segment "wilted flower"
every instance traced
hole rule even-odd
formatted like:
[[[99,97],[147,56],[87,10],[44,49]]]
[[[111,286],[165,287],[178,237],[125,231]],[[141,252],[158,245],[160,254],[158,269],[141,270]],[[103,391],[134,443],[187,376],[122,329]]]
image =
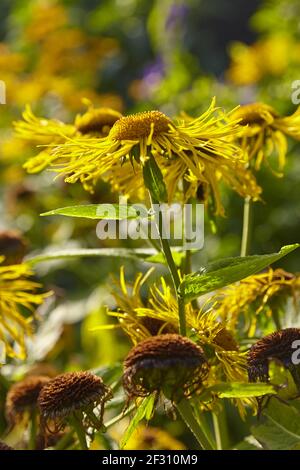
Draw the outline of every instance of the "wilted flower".
[[[288,328],[269,334],[261,339],[251,347],[248,357],[248,369],[249,381],[254,382],[258,381],[267,382],[269,379],[269,364],[271,360],[277,360],[286,368],[290,371],[295,381],[296,385],[300,388],[300,381],[299,366],[293,363],[292,358],[294,351],[295,353],[294,341],[300,341],[300,328]]]
[[[30,376],[14,384],[9,390],[6,400],[6,415],[9,423],[13,425],[19,422],[27,416],[36,411],[38,398],[40,392],[45,384],[49,381],[49,377],[43,376]]]
[[[219,303],[216,310],[218,315],[224,320],[230,329],[235,330],[239,321],[242,319],[248,331],[248,335],[252,336],[255,334],[257,323],[261,324],[267,319],[272,319],[276,326],[278,315],[281,311],[284,304],[289,297],[293,300],[296,306],[300,290],[300,277],[287,272],[281,269],[270,269],[266,272],[248,277],[239,282],[224,289],[221,292]]]
[[[173,401],[177,401],[201,389],[203,382],[207,377],[209,369],[208,363],[204,355],[202,348],[188,339],[176,334],[166,334],[148,338],[137,345],[129,352],[124,362],[123,385],[130,399],[138,397],[146,396],[154,392],[163,392],[165,396]]]
[[[149,270],[145,275],[138,273],[133,283],[126,283],[124,271],[122,267],[118,289],[114,289],[113,293],[118,307],[117,311],[108,311],[109,315],[117,318],[119,323],[108,326],[109,328],[121,328],[129,337],[135,345],[150,336],[161,335],[178,332],[179,326],[178,303],[172,290],[163,277],[156,283],[151,286],[147,295],[143,297],[140,291],[154,269]],[[196,337],[200,344],[214,352],[214,359],[213,364],[217,366],[219,380],[240,381],[246,380],[246,353],[240,351],[229,324],[225,321],[221,321],[215,309],[215,301],[211,298],[208,303],[197,309],[190,302],[185,305],[185,312],[187,327]],[[104,325],[98,329],[106,329],[107,325]]]
[[[35,306],[42,304],[44,299],[51,294],[37,294],[35,293],[41,285],[28,279],[32,274],[32,269],[25,263],[21,264],[6,266],[0,266],[0,339],[3,343],[5,348],[4,352],[9,356],[24,359],[26,355],[25,337],[31,335],[32,331],[31,322],[33,316],[23,317],[23,309],[33,312]],[[4,260],[0,256],[0,262]],[[18,349],[14,347],[16,342]]]
[[[21,263],[26,253],[27,248],[27,244],[24,238],[17,231],[11,230],[4,230],[0,232],[0,256],[4,256],[3,265],[10,265],[17,264]]]
[[[287,141],[286,136],[292,137],[293,139],[300,140],[300,107],[290,116],[286,117],[282,117],[270,106],[263,103],[253,103],[238,107],[232,115],[232,119],[240,119],[239,124],[244,127],[239,138],[239,142],[242,148],[248,155],[250,163],[254,161],[253,167],[258,171],[263,163],[268,164],[268,159],[273,153],[278,155],[278,164],[279,172],[282,171],[285,165],[285,160],[287,152]]]
[[[99,430],[103,425],[103,420],[104,406],[105,402],[111,398],[111,391],[103,382],[101,378],[89,372],[72,372],[62,374],[50,380],[41,392],[38,401],[42,421],[46,428],[51,432],[57,432],[61,429],[74,418],[80,421],[86,428],[90,426]],[[98,417],[93,413],[96,407],[99,412]],[[55,425],[52,431],[51,424]]]

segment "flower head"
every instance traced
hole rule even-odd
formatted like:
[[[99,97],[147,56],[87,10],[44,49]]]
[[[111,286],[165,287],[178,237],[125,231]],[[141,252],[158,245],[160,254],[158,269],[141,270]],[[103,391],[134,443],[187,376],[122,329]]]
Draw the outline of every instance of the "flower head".
[[[43,376],[33,376],[25,378],[21,381],[14,384],[10,389],[7,395],[6,404],[6,415],[8,420],[10,424],[14,424],[22,420],[26,414],[26,413],[30,413],[36,409],[39,394],[45,384],[49,381],[49,377]]]
[[[91,134],[83,135],[77,133],[68,136],[56,145],[55,139],[46,165],[51,166],[59,173],[65,175],[65,181],[72,183],[80,181],[87,190],[92,191],[99,179],[103,178],[111,183],[113,187],[128,196],[136,196],[144,188],[142,169],[144,163],[151,155],[156,159],[165,177],[170,201],[177,194],[185,200],[195,195],[200,184],[206,185],[205,202],[209,199],[215,203],[215,212],[220,215],[224,213],[219,191],[219,181],[223,181],[242,196],[259,197],[260,191],[252,174],[246,169],[243,151],[234,143],[234,139],[240,131],[237,121],[225,118],[223,113],[215,107],[214,99],[208,110],[200,118],[193,119],[186,116],[175,122],[160,111],[148,111],[126,116],[116,120],[107,136],[103,138]],[[183,181],[187,187],[183,198],[180,188]]]
[[[248,334],[251,338],[255,333],[258,326],[271,319],[280,313],[285,302],[289,297],[296,305],[300,290],[300,277],[287,272],[281,269],[270,269],[266,272],[248,277],[238,283],[225,288],[220,296],[216,311],[219,316],[225,321],[231,330],[236,330],[238,323],[242,321],[247,329]]]
[[[130,399],[141,396],[146,396],[154,392],[163,392],[167,398],[175,401],[200,389],[208,374],[209,366],[203,352],[202,348],[197,345],[188,339],[176,334],[167,334],[151,337],[141,342],[130,351],[124,362],[124,366],[123,385]]]
[[[269,334],[261,339],[251,347],[248,357],[248,373],[250,382],[263,381],[269,381],[269,362],[272,360],[276,360],[292,372],[293,377],[295,378],[296,366],[292,363],[292,356],[295,351],[293,347],[294,341],[300,341],[300,328],[288,328]],[[299,387],[299,375],[296,374],[297,379],[296,383]]]
[[[41,392],[38,401],[40,411],[43,423],[50,431],[49,424],[54,423],[56,432],[65,425],[67,420],[75,414],[81,414],[85,413],[86,426],[91,424],[98,429],[101,429],[105,402],[111,398],[111,391],[103,382],[101,378],[89,372],[72,372],[62,374],[50,380]],[[100,413],[97,418],[92,412],[98,406]]]
[[[39,145],[43,145],[47,148],[43,150],[36,156],[31,158],[24,164],[24,168],[30,173],[37,173],[56,162],[56,156],[52,154],[51,150],[53,145],[65,142],[69,138],[89,136],[96,136],[99,138],[106,136],[113,125],[122,115],[117,111],[110,108],[94,108],[87,100],[86,102],[90,105],[84,114],[78,114],[75,119],[74,124],[66,124],[59,120],[36,117],[28,105],[23,114],[23,121],[18,121],[14,123],[17,134],[21,139],[26,140]]]
[[[165,321],[157,316],[153,315],[141,314],[143,310],[147,305],[142,297],[141,290],[143,286],[153,271],[152,267],[144,276],[141,272],[137,274],[132,284],[126,284],[125,278],[124,267],[122,267],[120,273],[120,283],[116,285],[112,293],[115,298],[118,308],[117,312],[113,311],[108,311],[108,315],[118,318],[119,323],[116,327],[120,327],[129,337],[134,345],[150,336],[154,336],[159,334],[174,333],[179,329],[175,326],[170,321]]]
[[[31,268],[25,263],[7,266],[0,266],[0,340],[4,343],[5,349],[5,353],[9,356],[24,359],[26,355],[25,337],[31,335],[32,331],[31,323],[32,319],[31,315],[24,317],[24,310],[30,313],[34,311],[35,306],[42,304],[44,299],[51,294],[37,294],[36,291],[41,285],[29,279],[32,274]],[[0,256],[0,262],[4,260]]]
[[[268,165],[268,159],[274,152],[278,157],[278,164],[279,174],[284,169],[287,150],[287,141],[286,136],[289,136],[296,140],[300,140],[300,107],[291,116],[285,117],[280,117],[276,110],[270,106],[263,103],[253,103],[239,107],[232,115],[232,119],[240,119],[240,125],[243,126],[239,140],[240,144],[244,151],[248,153],[250,164],[253,160],[256,171],[260,169],[263,162]]]
[[[8,265],[18,264],[22,262],[27,250],[27,244],[23,237],[17,232],[12,230],[4,230],[0,232],[0,256],[5,256],[3,264]]]

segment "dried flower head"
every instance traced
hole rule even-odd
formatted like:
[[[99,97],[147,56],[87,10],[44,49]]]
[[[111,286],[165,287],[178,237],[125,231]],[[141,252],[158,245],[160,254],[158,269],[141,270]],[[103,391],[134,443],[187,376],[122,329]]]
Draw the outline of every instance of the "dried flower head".
[[[72,417],[76,413],[80,415],[85,414],[85,423],[87,426],[91,425],[99,429],[101,428],[105,402],[111,398],[111,391],[103,382],[101,378],[89,372],[73,372],[61,374],[48,382],[41,392],[38,401],[39,406],[43,422],[50,432],[51,430],[49,425],[54,424],[54,433],[65,426],[67,420]],[[99,415],[97,418],[92,411],[99,406]]]
[[[292,361],[292,356],[295,351],[293,347],[294,341],[300,340],[300,328],[287,328],[273,333],[266,336],[261,339],[251,347],[248,357],[248,374],[250,382],[262,381],[264,382],[269,380],[269,362],[272,360],[277,360],[292,373],[292,374],[298,386],[299,378],[295,377],[296,367]]]
[[[6,442],[1,441],[0,442],[0,451],[15,450],[10,446],[5,443]]]
[[[124,387],[130,399],[139,396],[146,396],[153,392],[157,392],[162,391],[166,397],[174,401],[180,400],[183,396],[187,396],[201,388],[203,381],[207,376],[209,370],[209,366],[203,352],[202,348],[197,345],[188,339],[176,334],[166,334],[148,338],[137,345],[130,351],[124,362],[124,370],[123,381]]]
[[[27,414],[33,412],[36,408],[39,394],[45,384],[49,381],[49,377],[43,376],[30,376],[21,381],[14,384],[10,389],[7,395],[6,402],[6,414],[8,421],[12,426],[22,420]]]
[[[0,232],[0,255],[5,257],[3,264],[6,265],[10,265],[17,264],[21,263],[26,253],[27,244],[24,238],[17,231],[11,230],[4,230]]]

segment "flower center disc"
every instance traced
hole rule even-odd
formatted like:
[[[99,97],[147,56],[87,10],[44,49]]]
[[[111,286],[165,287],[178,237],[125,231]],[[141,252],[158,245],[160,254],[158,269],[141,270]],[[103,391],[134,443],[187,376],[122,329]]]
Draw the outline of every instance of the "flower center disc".
[[[121,118],[115,123],[110,132],[110,138],[117,140],[138,140],[149,136],[153,132],[154,136],[168,131],[171,121],[162,113],[158,111],[148,111]]]

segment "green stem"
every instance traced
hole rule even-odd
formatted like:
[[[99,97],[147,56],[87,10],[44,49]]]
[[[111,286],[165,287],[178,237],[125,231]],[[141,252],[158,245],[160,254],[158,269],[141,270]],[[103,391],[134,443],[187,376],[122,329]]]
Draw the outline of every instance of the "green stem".
[[[212,413],[213,423],[215,435],[217,450],[222,450],[222,441],[220,425],[217,414],[216,413]]]
[[[240,256],[244,257],[251,253],[250,252],[251,239],[252,225],[252,203],[251,199],[248,195],[244,201],[243,224],[242,238],[241,247],[241,251]]]
[[[31,413],[30,433],[29,438],[28,449],[30,450],[34,450],[36,447],[37,426],[37,413],[36,409],[33,409]]]
[[[193,412],[192,406],[187,399],[182,399],[176,406],[180,414],[188,427],[196,438],[200,445],[203,450],[215,450],[215,445],[212,438],[208,435],[208,431],[206,428],[206,424],[202,423],[195,419]]]
[[[167,239],[165,238],[163,228],[163,220],[161,211],[159,211],[157,215],[158,215],[158,220],[157,227],[160,238],[161,246],[171,275],[175,290],[178,304],[179,320],[179,331],[182,336],[186,336],[186,330],[185,307],[184,300],[178,291],[180,284],[180,280],[176,265],[174,261],[169,243]],[[153,212],[155,212],[154,205],[159,205],[159,202],[150,196],[152,208]]]
[[[222,409],[216,413],[212,413],[215,436],[218,450],[225,450],[229,448],[230,444],[229,439],[227,422],[226,415],[226,411],[224,406],[222,406]]]
[[[79,442],[82,450],[88,450],[85,431],[80,418],[74,413],[69,419],[71,425],[74,429],[78,437]]]
[[[63,450],[67,448],[73,441],[73,435],[74,431],[72,429],[71,431],[64,435],[57,443],[54,448],[56,450]]]

